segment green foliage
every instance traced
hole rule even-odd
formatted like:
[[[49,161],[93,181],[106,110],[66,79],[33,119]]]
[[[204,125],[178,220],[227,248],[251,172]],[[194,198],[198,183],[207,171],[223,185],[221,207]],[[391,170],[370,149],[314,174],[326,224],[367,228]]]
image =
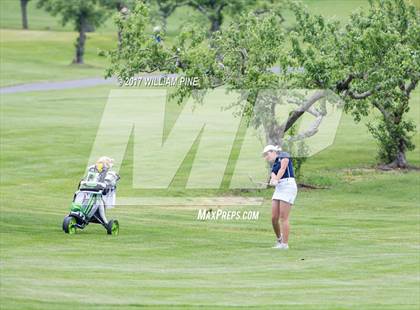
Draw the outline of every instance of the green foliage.
[[[223,85],[229,90],[249,90],[246,101],[231,104],[250,118],[254,110],[256,100],[263,89],[297,88],[329,89],[340,95],[345,101],[345,109],[358,121],[376,108],[383,116],[375,123],[371,123],[369,127],[374,136],[381,141],[380,147],[381,157],[387,164],[398,157],[403,159],[396,165],[405,166],[405,151],[412,149],[411,134],[415,126],[403,117],[407,113],[410,93],[416,86],[420,77],[419,60],[420,32],[418,11],[403,0],[374,0],[367,12],[359,10],[352,14],[349,21],[343,24],[338,21],[330,21],[321,16],[311,14],[297,2],[290,5],[297,22],[293,32],[287,33],[282,26],[282,17],[276,12],[252,12],[236,18],[234,22],[208,37],[204,30],[198,30],[192,26],[179,34],[172,45],[165,44],[165,34],[162,34],[163,43],[156,42],[151,35],[145,33],[148,17],[148,9],[142,2],[127,16],[120,16],[117,23],[126,36],[121,49],[108,52],[111,62],[106,76],[116,75],[125,79],[142,72],[161,71],[180,74],[190,77],[200,77],[200,90],[211,89]],[[267,124],[268,140],[279,139],[281,128],[273,116],[273,101],[267,100],[259,119],[254,119],[254,126]],[[178,87],[174,96],[180,102],[198,89],[188,85]],[[304,72],[289,71],[278,75],[269,69],[275,66],[304,68]]]
[[[394,164],[405,167],[404,152],[414,147],[411,141],[411,133],[414,129],[413,122],[404,119],[407,112],[410,93],[417,85],[420,75],[420,21],[418,9],[402,0],[371,0],[369,10],[358,10],[352,14],[349,21],[342,26],[336,21],[328,21],[321,16],[309,14],[302,6],[295,4],[293,8],[297,21],[297,26],[291,35],[292,47],[289,60],[291,64],[304,66],[305,74],[293,77],[304,87],[331,89],[340,95],[346,101],[345,110],[351,113],[356,121],[369,114],[373,108],[378,110],[382,115],[375,124],[371,123],[369,127],[375,138],[380,141],[380,158],[390,164],[399,156],[403,160]]]
[[[196,29],[193,25],[185,28],[174,40],[174,44],[170,45],[165,42],[165,33],[162,33],[163,44],[156,42],[151,33],[146,32],[149,21],[149,11],[146,5],[139,2],[130,14],[117,18],[117,24],[123,34],[121,49],[107,52],[110,62],[107,76],[115,75],[126,80],[137,73],[163,71],[171,73],[181,73],[187,77],[200,77],[200,89],[210,89],[224,84],[229,89],[263,89],[278,86],[280,76],[266,69],[278,63],[282,54],[283,46],[283,32],[280,26],[278,16],[274,14],[261,15],[249,14],[241,17],[221,32],[215,32],[209,39],[204,29]],[[188,86],[180,86],[177,90],[177,95],[181,101],[196,89]]]
[[[373,122],[367,124],[369,130],[379,145],[378,157],[381,162],[392,163],[395,159],[399,152],[400,144],[403,143],[405,149],[410,150],[415,150],[415,145],[411,140],[416,127],[412,120],[402,120],[397,126],[393,122],[389,122],[384,119],[381,119],[375,123]]]
[[[147,32],[148,26],[150,22],[149,15],[149,11],[146,5],[139,1],[134,8],[126,14],[119,14],[115,19],[117,27],[121,32],[121,43],[120,48],[106,52],[110,60],[110,65],[106,72],[107,77],[115,75],[124,80],[129,78],[140,72],[152,72],[165,69],[172,72],[176,71],[176,67],[175,63],[167,60],[171,58],[171,50],[166,48],[163,44],[157,43],[152,34]]]
[[[238,18],[229,25],[225,26],[222,31],[216,31],[209,38],[204,30],[197,30],[194,26],[185,29],[176,37],[172,46],[165,43],[165,33],[162,34],[163,42],[156,42],[152,35],[145,32],[149,20],[148,9],[145,4],[139,3],[129,15],[118,17],[117,24],[123,34],[121,47],[107,53],[111,63],[107,71],[107,77],[115,75],[124,80],[143,72],[163,71],[169,73],[176,73],[189,77],[198,77],[200,81],[199,87],[193,87],[189,85],[178,85],[171,97],[179,103],[189,96],[193,96],[199,100],[207,90],[223,86],[229,91],[237,90],[244,91],[242,100],[233,103],[225,108],[232,108],[238,117],[245,116],[248,124],[256,128],[263,126],[266,135],[265,142],[279,145],[283,143],[284,132],[290,129],[280,125],[275,114],[275,106],[281,102],[283,94],[276,89],[294,87],[294,81],[289,79],[287,74],[279,74],[270,69],[280,64],[284,68],[287,63],[287,58],[285,40],[285,33],[282,27],[282,17],[275,12],[251,12]],[[299,142],[294,144],[293,147],[305,152],[305,145]],[[296,162],[298,173],[304,160],[302,155]]]

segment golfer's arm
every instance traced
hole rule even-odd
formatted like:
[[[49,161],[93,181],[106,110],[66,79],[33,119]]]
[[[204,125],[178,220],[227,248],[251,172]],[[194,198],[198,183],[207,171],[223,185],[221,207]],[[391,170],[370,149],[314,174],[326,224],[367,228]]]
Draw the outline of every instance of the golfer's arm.
[[[287,168],[289,161],[289,159],[287,158],[283,158],[281,161],[281,166],[277,174],[272,173],[272,178],[274,178],[278,180],[283,176]]]

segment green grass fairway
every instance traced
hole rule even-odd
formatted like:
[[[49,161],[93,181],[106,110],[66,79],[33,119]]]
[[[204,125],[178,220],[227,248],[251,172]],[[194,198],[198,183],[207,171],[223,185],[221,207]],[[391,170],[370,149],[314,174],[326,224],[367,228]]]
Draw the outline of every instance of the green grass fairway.
[[[54,17],[52,16],[42,8],[37,8],[37,0],[32,0],[28,2],[27,10],[28,12],[28,24],[30,30],[43,30],[66,31],[70,31],[74,30],[73,24],[69,23],[65,26],[62,25],[61,20],[59,16]],[[18,29],[22,29],[21,13],[20,4],[20,0],[1,0],[0,3],[0,28]],[[105,24],[98,29],[101,31],[114,31],[115,27],[111,19],[110,19],[105,22]]]
[[[107,236],[101,227],[93,225],[74,236],[65,235],[61,229],[62,220],[66,213],[77,183],[83,173],[109,91],[108,86],[83,90],[71,90],[1,96],[1,196],[0,241],[1,309],[110,309],[116,306],[120,309],[143,307],[205,308],[239,306],[272,309],[418,309],[420,304],[419,285],[420,236],[419,207],[419,172],[379,172],[373,169],[375,144],[363,125],[355,125],[349,116],[343,116],[334,145],[309,160],[305,166],[305,181],[330,185],[328,190],[300,191],[291,219],[292,231],[289,252],[270,249],[274,241],[270,225],[270,190],[250,193],[226,192],[226,195],[262,196],[267,198],[262,206],[229,208],[261,211],[258,221],[197,221],[197,209],[177,207],[121,207],[111,210],[107,216],[120,219],[121,233],[118,237]],[[121,173],[123,177],[119,191],[121,197],[136,193],[131,189],[130,154],[128,154]],[[420,165],[420,158],[418,151],[408,154],[412,163]],[[412,117],[420,124],[419,106],[413,104]],[[180,191],[166,194],[196,194],[219,195],[211,191],[198,193]]]
[[[40,81],[54,81],[103,76],[106,59],[98,56],[98,49],[111,49],[116,43],[117,38],[115,33],[102,34],[96,33],[89,33],[85,53],[85,65],[77,65],[71,64],[74,54],[74,43],[77,37],[77,32],[31,31],[27,31],[0,29],[0,52],[1,56],[0,63],[1,69],[0,82],[0,86],[12,85]]]
[[[204,309],[236,307],[262,309],[378,309],[383,310],[420,309],[420,171],[401,171],[381,172],[375,169],[376,144],[363,122],[355,124],[350,116],[343,114],[334,144],[310,159],[304,164],[301,182],[328,187],[322,190],[300,190],[291,218],[290,250],[285,252],[270,248],[275,242],[271,228],[271,190],[189,190],[171,187],[168,191],[132,189],[133,156],[130,144],[121,169],[122,179],[117,193],[120,197],[161,195],[166,197],[205,196],[264,197],[264,205],[247,207],[225,207],[226,210],[260,211],[259,219],[254,221],[198,221],[196,207],[156,206],[122,206],[108,211],[108,218],[119,218],[120,236],[108,236],[103,228],[93,224],[73,236],[65,235],[61,228],[63,218],[68,213],[73,194],[86,166],[111,86],[107,85],[93,88],[0,95],[0,310],[117,309],[130,310],[138,308]],[[19,0],[0,0],[0,86],[103,76],[106,60],[97,55],[98,49],[109,49],[117,43],[115,29],[110,19],[94,33],[88,33],[84,66],[71,65],[77,35],[70,24],[63,28],[57,19],[36,7],[36,0],[29,1],[29,31],[21,31]],[[346,19],[353,8],[366,6],[368,0],[303,0],[313,12]],[[168,20],[169,41],[177,33],[181,24],[190,19],[207,23],[202,16],[183,7]],[[409,115],[420,129],[420,87],[413,94]],[[416,132],[413,140],[418,149],[407,154],[410,163],[420,167],[420,133]],[[175,178],[182,184],[188,170],[188,161]]]

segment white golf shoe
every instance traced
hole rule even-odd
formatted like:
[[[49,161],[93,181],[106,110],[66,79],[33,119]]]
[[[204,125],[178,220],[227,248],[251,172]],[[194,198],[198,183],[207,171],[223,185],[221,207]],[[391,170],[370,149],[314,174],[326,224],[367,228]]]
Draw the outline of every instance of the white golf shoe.
[[[276,242],[272,248],[279,248],[283,242],[283,235],[281,234],[279,238],[278,238]]]
[[[279,243],[279,241],[273,248],[285,250],[289,249],[289,248],[288,244],[283,243]]]
[[[277,248],[281,247],[282,243],[278,241],[273,245],[272,249],[273,248]]]

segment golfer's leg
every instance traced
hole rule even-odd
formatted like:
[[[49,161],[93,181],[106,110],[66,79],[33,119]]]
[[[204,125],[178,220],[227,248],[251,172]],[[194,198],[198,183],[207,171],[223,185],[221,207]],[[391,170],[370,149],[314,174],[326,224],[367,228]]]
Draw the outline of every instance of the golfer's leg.
[[[281,235],[280,231],[279,218],[279,200],[274,200],[273,198],[272,203],[272,223],[273,229],[276,235],[277,239],[279,239]]]
[[[280,220],[282,224],[283,242],[287,244],[288,242],[289,233],[290,229],[289,218],[289,214],[291,209],[291,205],[290,204],[283,201],[280,201]]]

